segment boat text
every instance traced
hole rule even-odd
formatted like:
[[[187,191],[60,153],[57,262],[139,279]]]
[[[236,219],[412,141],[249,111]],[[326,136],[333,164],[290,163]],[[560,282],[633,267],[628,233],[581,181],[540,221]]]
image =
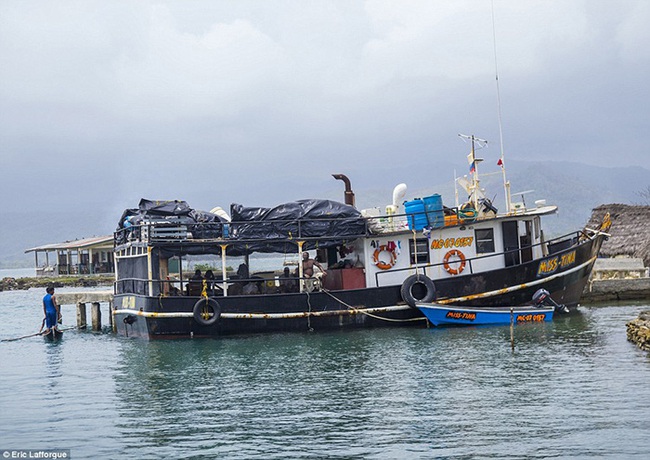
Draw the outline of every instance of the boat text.
[[[547,314],[519,314],[521,315],[517,315],[516,320],[518,322],[541,322],[545,321],[546,315]]]
[[[449,311],[446,315],[446,318],[456,319],[459,320],[463,320],[474,321],[476,318],[476,313],[468,312]]]
[[[453,238],[441,239],[432,240],[431,245],[431,249],[455,248],[472,246],[471,245],[473,241],[473,237],[461,237],[457,238]]]
[[[552,258],[540,261],[537,276],[547,275],[553,273],[559,269],[563,269],[569,266],[574,264],[576,260],[576,250],[561,256],[556,256]]]

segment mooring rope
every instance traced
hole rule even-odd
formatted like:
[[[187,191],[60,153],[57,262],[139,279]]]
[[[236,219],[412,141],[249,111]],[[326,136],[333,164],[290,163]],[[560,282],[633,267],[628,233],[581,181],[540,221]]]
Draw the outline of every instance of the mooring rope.
[[[2,342],[6,342],[15,341],[27,338],[44,335],[43,331],[39,331],[39,332],[19,337],[0,340]],[[71,330],[80,328],[80,326],[73,326],[75,327],[71,327],[59,329],[59,332],[63,332]]]
[[[408,322],[426,320],[425,317],[418,318],[402,319],[404,320],[388,318],[381,317],[354,307],[350,305],[333,295],[330,291],[326,289],[321,290],[341,304],[349,309],[376,319],[385,321],[390,322]]]

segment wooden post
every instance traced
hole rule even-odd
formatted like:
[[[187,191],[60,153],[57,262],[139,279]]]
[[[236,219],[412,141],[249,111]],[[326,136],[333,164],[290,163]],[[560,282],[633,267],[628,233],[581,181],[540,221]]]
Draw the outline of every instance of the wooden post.
[[[86,304],[81,302],[80,302],[78,303],[77,304],[77,327],[80,329],[84,329],[87,327],[86,314]]]
[[[101,311],[99,302],[93,302],[91,306],[91,315],[92,331],[101,331]]]
[[[108,305],[109,319],[108,317],[109,325],[115,332],[116,332],[113,327],[113,302],[109,300]]]
[[[514,310],[511,306],[510,313],[510,330],[511,348],[513,352],[515,348],[514,335]]]

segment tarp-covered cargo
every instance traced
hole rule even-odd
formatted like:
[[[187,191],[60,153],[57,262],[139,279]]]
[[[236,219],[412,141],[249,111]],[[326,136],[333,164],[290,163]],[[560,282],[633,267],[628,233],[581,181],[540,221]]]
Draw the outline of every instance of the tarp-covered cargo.
[[[224,238],[228,244],[227,251],[229,255],[236,255],[257,252],[293,252],[297,250],[297,240],[305,241],[303,249],[333,246],[366,235],[366,222],[357,209],[345,204],[328,200],[303,200],[281,204],[272,208],[248,207],[238,204],[231,204],[231,222],[215,214],[192,209],[185,201],[156,201],[141,199],[138,209],[127,209],[123,214],[118,225],[117,244],[125,243],[127,237],[124,229],[135,227],[132,231],[136,231],[139,224],[152,224],[158,227],[181,225],[186,226],[193,240]],[[199,245],[197,240],[194,247],[188,247],[185,241],[182,253],[218,253],[219,246]]]
[[[247,252],[284,252],[286,246],[285,239],[306,239],[305,249],[338,245],[344,241],[366,235],[366,222],[357,209],[343,203],[327,200],[308,199],[281,204],[272,208],[254,207],[245,207],[239,204],[231,204],[232,224],[230,230],[232,239],[251,241],[247,245]]]

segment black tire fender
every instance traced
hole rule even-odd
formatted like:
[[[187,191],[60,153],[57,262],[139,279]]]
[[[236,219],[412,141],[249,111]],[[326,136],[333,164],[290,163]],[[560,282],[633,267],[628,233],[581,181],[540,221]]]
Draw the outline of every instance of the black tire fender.
[[[193,317],[196,322],[203,326],[210,326],[219,321],[221,313],[221,308],[218,302],[212,298],[201,298],[195,303],[193,310]]]
[[[400,291],[402,299],[411,307],[415,307],[416,303],[429,303],[436,299],[436,290],[433,281],[425,275],[419,274],[408,276],[408,278],[402,284]],[[424,286],[424,296],[416,297],[416,293],[414,293],[414,288],[417,286]]]

